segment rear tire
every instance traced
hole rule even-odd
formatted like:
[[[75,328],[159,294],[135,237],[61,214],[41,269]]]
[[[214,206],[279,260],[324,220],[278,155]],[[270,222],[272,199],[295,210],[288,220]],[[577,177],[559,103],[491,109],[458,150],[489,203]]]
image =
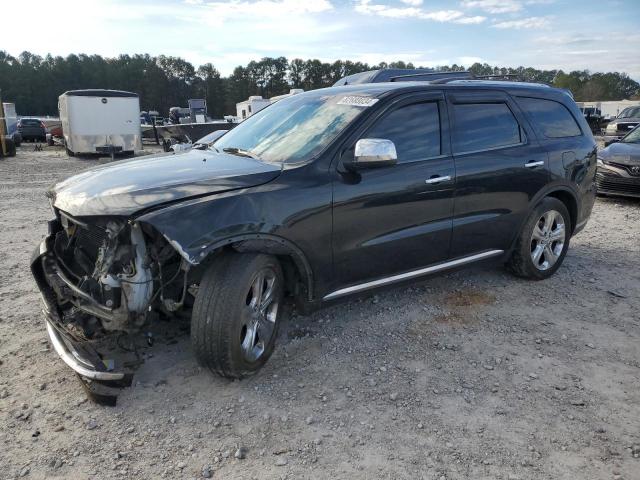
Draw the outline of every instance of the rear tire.
[[[548,197],[542,200],[534,209],[525,223],[520,233],[513,251],[506,265],[507,269],[517,276],[530,279],[539,280],[546,279],[555,273],[561,265],[568,249],[572,228],[570,215],[566,207],[559,199]]]
[[[266,363],[274,350],[282,309],[284,278],[280,264],[274,257],[262,254],[236,253],[223,256],[206,271],[200,284],[194,305],[191,322],[191,340],[196,358],[203,366],[224,377],[238,379],[253,375]]]
[[[66,152],[69,157],[75,157],[75,153],[69,149],[69,148],[65,146],[65,148]]]

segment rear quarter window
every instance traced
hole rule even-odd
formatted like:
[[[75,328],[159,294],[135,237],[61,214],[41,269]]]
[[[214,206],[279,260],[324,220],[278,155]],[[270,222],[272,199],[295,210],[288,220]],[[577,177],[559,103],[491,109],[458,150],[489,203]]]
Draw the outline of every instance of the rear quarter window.
[[[559,138],[579,136],[582,132],[574,117],[564,105],[556,101],[536,98],[522,97],[518,97],[517,101],[521,108],[536,126],[539,131],[547,138]]]
[[[517,121],[510,109],[505,103],[466,103],[453,105],[454,120],[453,137],[454,153],[465,153],[492,149],[517,145],[521,143],[523,134]]]

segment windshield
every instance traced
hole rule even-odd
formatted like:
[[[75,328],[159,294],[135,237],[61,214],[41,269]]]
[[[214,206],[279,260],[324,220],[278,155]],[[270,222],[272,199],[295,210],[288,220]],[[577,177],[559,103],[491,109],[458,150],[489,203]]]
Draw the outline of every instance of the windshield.
[[[618,118],[636,118],[640,117],[640,107],[627,107],[629,108],[626,108],[619,114]]]
[[[640,143],[640,126],[638,126],[635,128],[624,137],[621,140],[621,142],[626,143]]]
[[[329,93],[324,89],[296,95],[280,100],[255,114],[230,131],[212,145],[218,151],[239,151],[272,163],[296,163],[309,160],[320,152],[360,113],[378,100],[367,96]]]

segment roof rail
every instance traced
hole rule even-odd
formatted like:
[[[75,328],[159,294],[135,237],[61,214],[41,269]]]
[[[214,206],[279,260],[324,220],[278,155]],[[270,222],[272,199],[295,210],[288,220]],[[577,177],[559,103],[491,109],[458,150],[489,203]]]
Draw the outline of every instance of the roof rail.
[[[400,80],[413,78],[420,77],[425,77],[438,75],[439,76],[445,75],[450,76],[457,75],[457,79],[463,78],[465,79],[472,78],[470,72],[466,71],[447,72],[437,71],[429,72],[413,74],[402,75],[391,77],[388,81],[393,82]]]
[[[503,78],[510,79],[515,77],[520,78],[520,74],[492,74],[490,75],[485,75],[473,76],[473,79],[493,79],[497,80]]]
[[[473,76],[465,78],[461,77],[447,78],[435,80],[430,82],[432,84],[445,84],[453,81],[460,80],[482,80],[505,81],[514,81],[527,82],[523,80],[519,74],[499,74],[497,75],[489,75]],[[545,83],[540,85],[546,85]]]

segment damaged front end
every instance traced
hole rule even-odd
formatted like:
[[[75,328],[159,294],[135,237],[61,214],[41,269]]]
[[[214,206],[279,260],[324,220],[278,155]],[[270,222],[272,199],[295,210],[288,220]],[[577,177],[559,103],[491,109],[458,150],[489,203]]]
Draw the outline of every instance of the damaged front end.
[[[95,399],[108,403],[115,403],[114,387],[119,388],[130,383],[134,368],[141,363],[135,344],[135,336],[140,334],[152,318],[160,313],[173,314],[190,302],[187,280],[190,266],[164,238],[147,225],[120,217],[100,217],[76,218],[56,209],[56,218],[49,222],[49,233],[34,253],[31,269],[44,299],[47,328],[53,347],[62,359],[78,374]],[[109,342],[119,344],[118,339],[126,336],[136,353],[135,358],[123,363],[118,358],[108,359],[98,351],[98,346]]]

